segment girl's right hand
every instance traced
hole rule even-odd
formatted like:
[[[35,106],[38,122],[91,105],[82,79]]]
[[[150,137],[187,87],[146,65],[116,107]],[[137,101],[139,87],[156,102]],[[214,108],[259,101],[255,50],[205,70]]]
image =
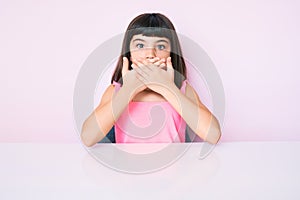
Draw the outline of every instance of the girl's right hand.
[[[129,62],[127,58],[128,57],[123,57],[122,77],[123,79],[123,88],[129,91],[129,92],[132,96],[132,98],[137,94],[142,91],[146,89],[147,87],[144,83],[137,78],[138,73],[137,73],[135,69],[131,70],[129,70]]]

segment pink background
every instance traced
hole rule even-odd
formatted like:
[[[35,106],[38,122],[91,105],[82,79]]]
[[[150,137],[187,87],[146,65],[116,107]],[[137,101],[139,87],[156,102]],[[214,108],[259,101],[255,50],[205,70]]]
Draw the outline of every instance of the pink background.
[[[266,141],[283,140],[287,141],[300,140],[300,108],[298,104],[300,100],[299,78],[300,26],[299,1],[286,1],[282,0],[270,1],[208,1],[204,3],[200,1],[142,1],[138,0],[126,1],[119,1],[113,0],[104,2],[96,1],[15,1],[1,0],[0,5],[0,70],[1,108],[0,142],[40,142],[71,143],[78,142],[79,138],[73,119],[73,93],[77,74],[88,55],[103,42],[124,31],[129,23],[136,15],[146,12],[162,12],[172,20],[178,32],[182,33],[195,41],[206,51],[214,63],[222,79],[226,97],[226,113],[224,122],[222,126],[223,132],[222,141]]]

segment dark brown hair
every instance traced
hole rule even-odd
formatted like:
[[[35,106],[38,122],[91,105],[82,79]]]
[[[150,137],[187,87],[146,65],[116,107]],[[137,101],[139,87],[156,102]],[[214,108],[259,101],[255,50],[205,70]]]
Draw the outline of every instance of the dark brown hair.
[[[172,62],[173,67],[175,71],[174,77],[174,81],[176,85],[180,88],[183,80],[186,79],[186,66],[183,58],[181,49],[178,37],[173,24],[167,17],[159,13],[146,13],[138,16],[131,21],[127,29],[124,37],[120,56],[117,63],[116,67],[111,80],[111,84],[113,81],[122,83],[122,70],[123,62],[122,58],[127,57],[129,61],[129,70],[133,69],[131,66],[132,62],[130,60],[131,55],[129,46],[133,36],[135,35],[142,34],[143,36],[147,36],[164,37],[169,39],[171,43],[171,50],[170,55]]]

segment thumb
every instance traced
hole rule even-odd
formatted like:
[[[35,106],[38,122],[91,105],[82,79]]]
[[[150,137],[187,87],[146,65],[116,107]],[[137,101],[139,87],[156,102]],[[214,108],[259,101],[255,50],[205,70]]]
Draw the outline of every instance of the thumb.
[[[128,57],[123,57],[122,73],[122,76],[123,78],[128,71],[129,71],[128,66],[129,68],[129,62],[127,58]]]
[[[167,70],[168,72],[172,72],[174,70],[172,65],[171,58],[172,57],[168,57],[167,60]]]

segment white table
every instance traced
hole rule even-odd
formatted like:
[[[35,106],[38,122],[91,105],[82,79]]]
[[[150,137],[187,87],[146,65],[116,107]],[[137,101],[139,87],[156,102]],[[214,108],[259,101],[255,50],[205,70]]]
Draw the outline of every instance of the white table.
[[[117,171],[110,168],[95,160],[81,144],[58,144],[0,143],[0,155],[1,159],[0,172],[0,199],[113,199],[236,199],[283,199],[287,200],[300,199],[300,142],[237,142],[218,144],[214,150],[203,160],[199,160],[199,153],[203,145],[202,143],[184,144],[172,144],[171,149],[183,149],[189,147],[182,157],[166,167],[151,173],[130,174]],[[124,145],[100,144],[89,150],[97,154],[118,156],[118,149],[129,152],[141,150],[141,146],[130,144]],[[144,145],[142,153],[157,150],[158,145]]]

